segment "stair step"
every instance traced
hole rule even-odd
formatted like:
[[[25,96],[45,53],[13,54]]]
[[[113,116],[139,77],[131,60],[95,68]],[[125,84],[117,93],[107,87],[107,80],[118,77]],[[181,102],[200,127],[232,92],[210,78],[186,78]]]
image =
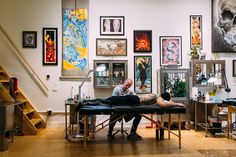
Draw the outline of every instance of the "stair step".
[[[22,103],[24,103],[28,101],[27,99],[20,99],[16,100]]]
[[[0,69],[0,73],[4,73],[4,70]]]
[[[26,115],[35,111],[35,110],[31,108],[31,110],[29,107],[28,109],[24,109],[23,112],[25,115]]]
[[[7,80],[0,80],[0,83],[9,83],[11,81]]]
[[[38,119],[35,118],[33,119],[31,119],[31,121],[33,124],[34,125],[35,125],[41,122],[41,119],[37,118]]]

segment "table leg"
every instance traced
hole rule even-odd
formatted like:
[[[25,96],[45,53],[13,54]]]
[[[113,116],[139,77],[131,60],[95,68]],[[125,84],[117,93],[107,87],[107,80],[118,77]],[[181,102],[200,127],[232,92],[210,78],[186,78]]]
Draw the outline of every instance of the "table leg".
[[[228,106],[228,112],[227,125],[227,138],[229,139],[230,125],[231,121],[231,117],[230,106]]]
[[[178,130],[179,136],[179,149],[181,149],[181,114],[178,114],[178,124],[179,132]]]
[[[195,112],[195,131],[197,131],[197,102],[194,102]]]
[[[208,128],[207,115],[207,103],[205,103],[205,137],[207,137]]]
[[[84,117],[84,149],[86,149],[87,143],[87,138],[88,128],[88,124],[87,126],[88,122],[88,117],[86,114]]]

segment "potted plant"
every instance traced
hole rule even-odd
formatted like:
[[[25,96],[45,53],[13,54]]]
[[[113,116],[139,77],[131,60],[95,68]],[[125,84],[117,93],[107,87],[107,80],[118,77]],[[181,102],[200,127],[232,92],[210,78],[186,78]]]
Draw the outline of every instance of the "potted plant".
[[[201,53],[200,48],[199,46],[193,46],[191,50],[190,49],[190,54],[193,60],[194,59],[199,59]]]

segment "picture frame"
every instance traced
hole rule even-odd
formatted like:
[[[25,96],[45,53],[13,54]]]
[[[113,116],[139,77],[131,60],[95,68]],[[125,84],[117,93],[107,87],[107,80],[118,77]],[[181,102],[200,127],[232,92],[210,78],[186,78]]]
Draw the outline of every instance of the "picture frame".
[[[152,93],[152,56],[134,56],[134,92],[138,94]]]
[[[125,17],[123,16],[100,16],[100,35],[124,35],[125,33]]]
[[[235,9],[233,9],[232,4],[236,3],[234,2],[236,1],[226,0],[220,0],[222,1],[216,0],[212,0],[212,43],[211,41],[212,47],[212,52],[216,52],[223,53],[221,52],[228,53],[236,52],[235,44],[236,44],[235,38],[236,34],[234,27],[235,27],[233,19],[234,20],[235,19],[234,17]],[[231,17],[232,15],[232,19]]]
[[[97,38],[96,41],[96,55],[99,56],[127,56],[127,39],[123,38]]]
[[[201,51],[203,47],[202,29],[202,15],[190,15],[190,49],[192,49],[194,47],[199,47]]]
[[[182,37],[180,36],[160,36],[160,65],[163,66],[181,66],[182,64]]]
[[[43,65],[57,65],[58,63],[58,43],[57,38],[58,40],[57,30],[59,29],[55,28],[43,28],[42,36],[43,38],[42,42],[43,46]]]
[[[232,67],[233,65],[232,70],[233,68],[232,76],[235,77],[236,77],[236,60],[233,60],[232,63]]]
[[[37,32],[35,31],[23,31],[22,34],[23,48],[37,48]]]
[[[150,30],[134,30],[134,52],[152,52],[152,31]]]

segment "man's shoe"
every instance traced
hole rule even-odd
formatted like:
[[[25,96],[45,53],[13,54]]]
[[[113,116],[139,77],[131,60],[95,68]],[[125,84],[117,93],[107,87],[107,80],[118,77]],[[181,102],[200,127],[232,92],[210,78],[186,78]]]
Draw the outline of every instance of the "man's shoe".
[[[142,137],[136,133],[130,133],[127,137],[128,140],[142,140]]]
[[[110,140],[114,140],[115,138],[115,137],[112,133],[108,133],[107,137],[109,141]]]

